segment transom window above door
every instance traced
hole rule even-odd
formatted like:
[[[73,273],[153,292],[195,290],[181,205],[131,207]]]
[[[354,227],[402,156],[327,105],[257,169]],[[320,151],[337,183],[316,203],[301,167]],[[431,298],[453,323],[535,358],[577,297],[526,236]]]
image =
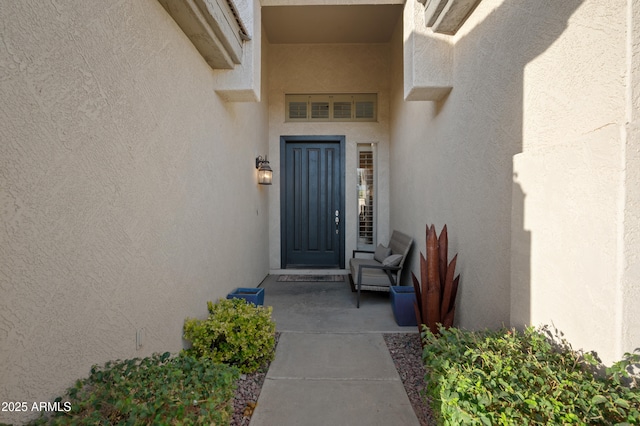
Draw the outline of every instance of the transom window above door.
[[[316,121],[376,121],[377,117],[377,94],[285,94],[286,110],[286,117],[285,121],[289,122]]]

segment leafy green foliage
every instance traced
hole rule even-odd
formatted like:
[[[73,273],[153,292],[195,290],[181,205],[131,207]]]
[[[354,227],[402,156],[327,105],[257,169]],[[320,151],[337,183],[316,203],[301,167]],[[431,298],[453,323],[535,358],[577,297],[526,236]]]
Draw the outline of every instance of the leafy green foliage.
[[[242,299],[221,299],[215,304],[208,302],[209,317],[205,320],[191,319],[186,319],[184,325],[184,338],[192,342],[192,347],[186,352],[196,357],[204,357],[209,358],[216,362],[225,363],[236,366],[244,373],[254,372],[262,366],[273,359],[275,342],[275,324],[271,318],[272,308],[254,305],[246,302]]]
[[[620,425],[640,423],[640,389],[629,371],[640,362],[640,353],[626,354],[624,359],[606,370],[604,375],[594,373],[598,363],[593,354],[575,352],[565,340],[556,342],[547,328],[540,329],[528,328],[522,332],[511,330],[472,332],[440,328],[441,337],[437,337],[424,326],[423,339],[424,345],[423,358],[426,368],[427,393],[432,398],[434,411],[443,425],[540,425],[559,424]]]
[[[106,363],[104,367],[92,367],[90,377],[77,381],[75,387],[69,388],[66,395],[55,401],[71,401],[71,412],[57,412],[51,417],[43,416],[31,424],[72,425],[109,425],[113,424],[140,425],[165,424],[169,425],[220,424],[229,424],[233,411],[234,384],[240,373],[236,368],[214,363],[207,359],[198,359],[183,355],[173,358],[168,352],[141,359],[133,359]]]

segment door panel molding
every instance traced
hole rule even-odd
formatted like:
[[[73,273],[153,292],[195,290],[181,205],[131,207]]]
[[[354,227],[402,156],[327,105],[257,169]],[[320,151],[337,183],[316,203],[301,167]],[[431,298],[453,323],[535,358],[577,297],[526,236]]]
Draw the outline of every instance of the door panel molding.
[[[321,136],[280,136],[280,172],[281,268],[345,268],[345,222],[344,218],[345,206],[345,135],[323,135]],[[335,210],[340,211],[336,235]]]

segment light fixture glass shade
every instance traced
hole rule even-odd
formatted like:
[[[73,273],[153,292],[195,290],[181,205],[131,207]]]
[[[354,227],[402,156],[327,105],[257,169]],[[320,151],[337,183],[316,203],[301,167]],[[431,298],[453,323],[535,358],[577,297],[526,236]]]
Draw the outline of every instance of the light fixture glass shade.
[[[272,185],[272,170],[270,167],[268,162],[262,162],[258,170],[258,183],[262,185]]]

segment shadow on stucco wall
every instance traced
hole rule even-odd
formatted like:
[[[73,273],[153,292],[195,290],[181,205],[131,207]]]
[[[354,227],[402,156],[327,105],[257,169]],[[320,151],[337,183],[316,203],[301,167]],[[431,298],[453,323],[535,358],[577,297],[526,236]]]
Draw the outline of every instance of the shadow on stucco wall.
[[[495,1],[485,0],[467,23],[470,29],[460,35],[453,48],[453,91],[441,102],[395,104],[392,134],[391,180],[403,183],[392,186],[391,204],[416,207],[392,213],[391,228],[408,229],[416,238],[416,247],[413,251],[409,267],[416,273],[418,253],[424,246],[424,223],[435,223],[438,230],[445,223],[449,225],[451,251],[460,253],[458,265],[461,280],[456,322],[462,327],[475,329],[528,323],[531,316],[531,232],[524,228],[525,193],[514,179],[513,157],[523,151],[524,100],[525,82],[526,65],[546,51],[567,30],[569,18],[585,0],[527,2],[515,0]],[[402,127],[417,129],[411,134]],[[405,173],[410,166],[412,174]]]
[[[498,279],[504,286],[499,292],[491,291],[492,295],[501,294],[501,310],[504,323],[519,326],[531,323],[531,232],[525,228],[525,193],[514,177],[513,157],[524,150],[525,90],[535,90],[535,84],[540,84],[539,77],[533,76],[532,81],[525,81],[525,69],[529,63],[549,49],[568,28],[569,19],[585,0],[546,1],[528,2],[517,0],[505,0],[466,34],[457,41],[454,48],[454,89],[450,97],[453,112],[463,108],[468,118],[460,121],[461,127],[454,131],[460,144],[475,144],[475,169],[479,176],[463,171],[469,164],[460,164],[458,173],[467,177],[467,189],[476,193],[463,198],[477,201],[468,206],[472,222],[483,227],[489,240],[500,234],[500,241],[494,241],[492,246],[498,248],[493,262],[508,262],[509,266]],[[484,301],[480,309],[491,309],[492,300],[478,294],[465,298],[463,289],[462,312],[467,312],[466,305]],[[480,273],[480,289],[494,285],[494,278],[489,272]],[[456,93],[458,82],[474,81],[478,84],[467,85],[467,90]],[[481,256],[487,247],[478,247],[479,251],[473,256]],[[499,232],[500,228],[505,228],[511,232]],[[464,313],[460,320],[467,322]]]

